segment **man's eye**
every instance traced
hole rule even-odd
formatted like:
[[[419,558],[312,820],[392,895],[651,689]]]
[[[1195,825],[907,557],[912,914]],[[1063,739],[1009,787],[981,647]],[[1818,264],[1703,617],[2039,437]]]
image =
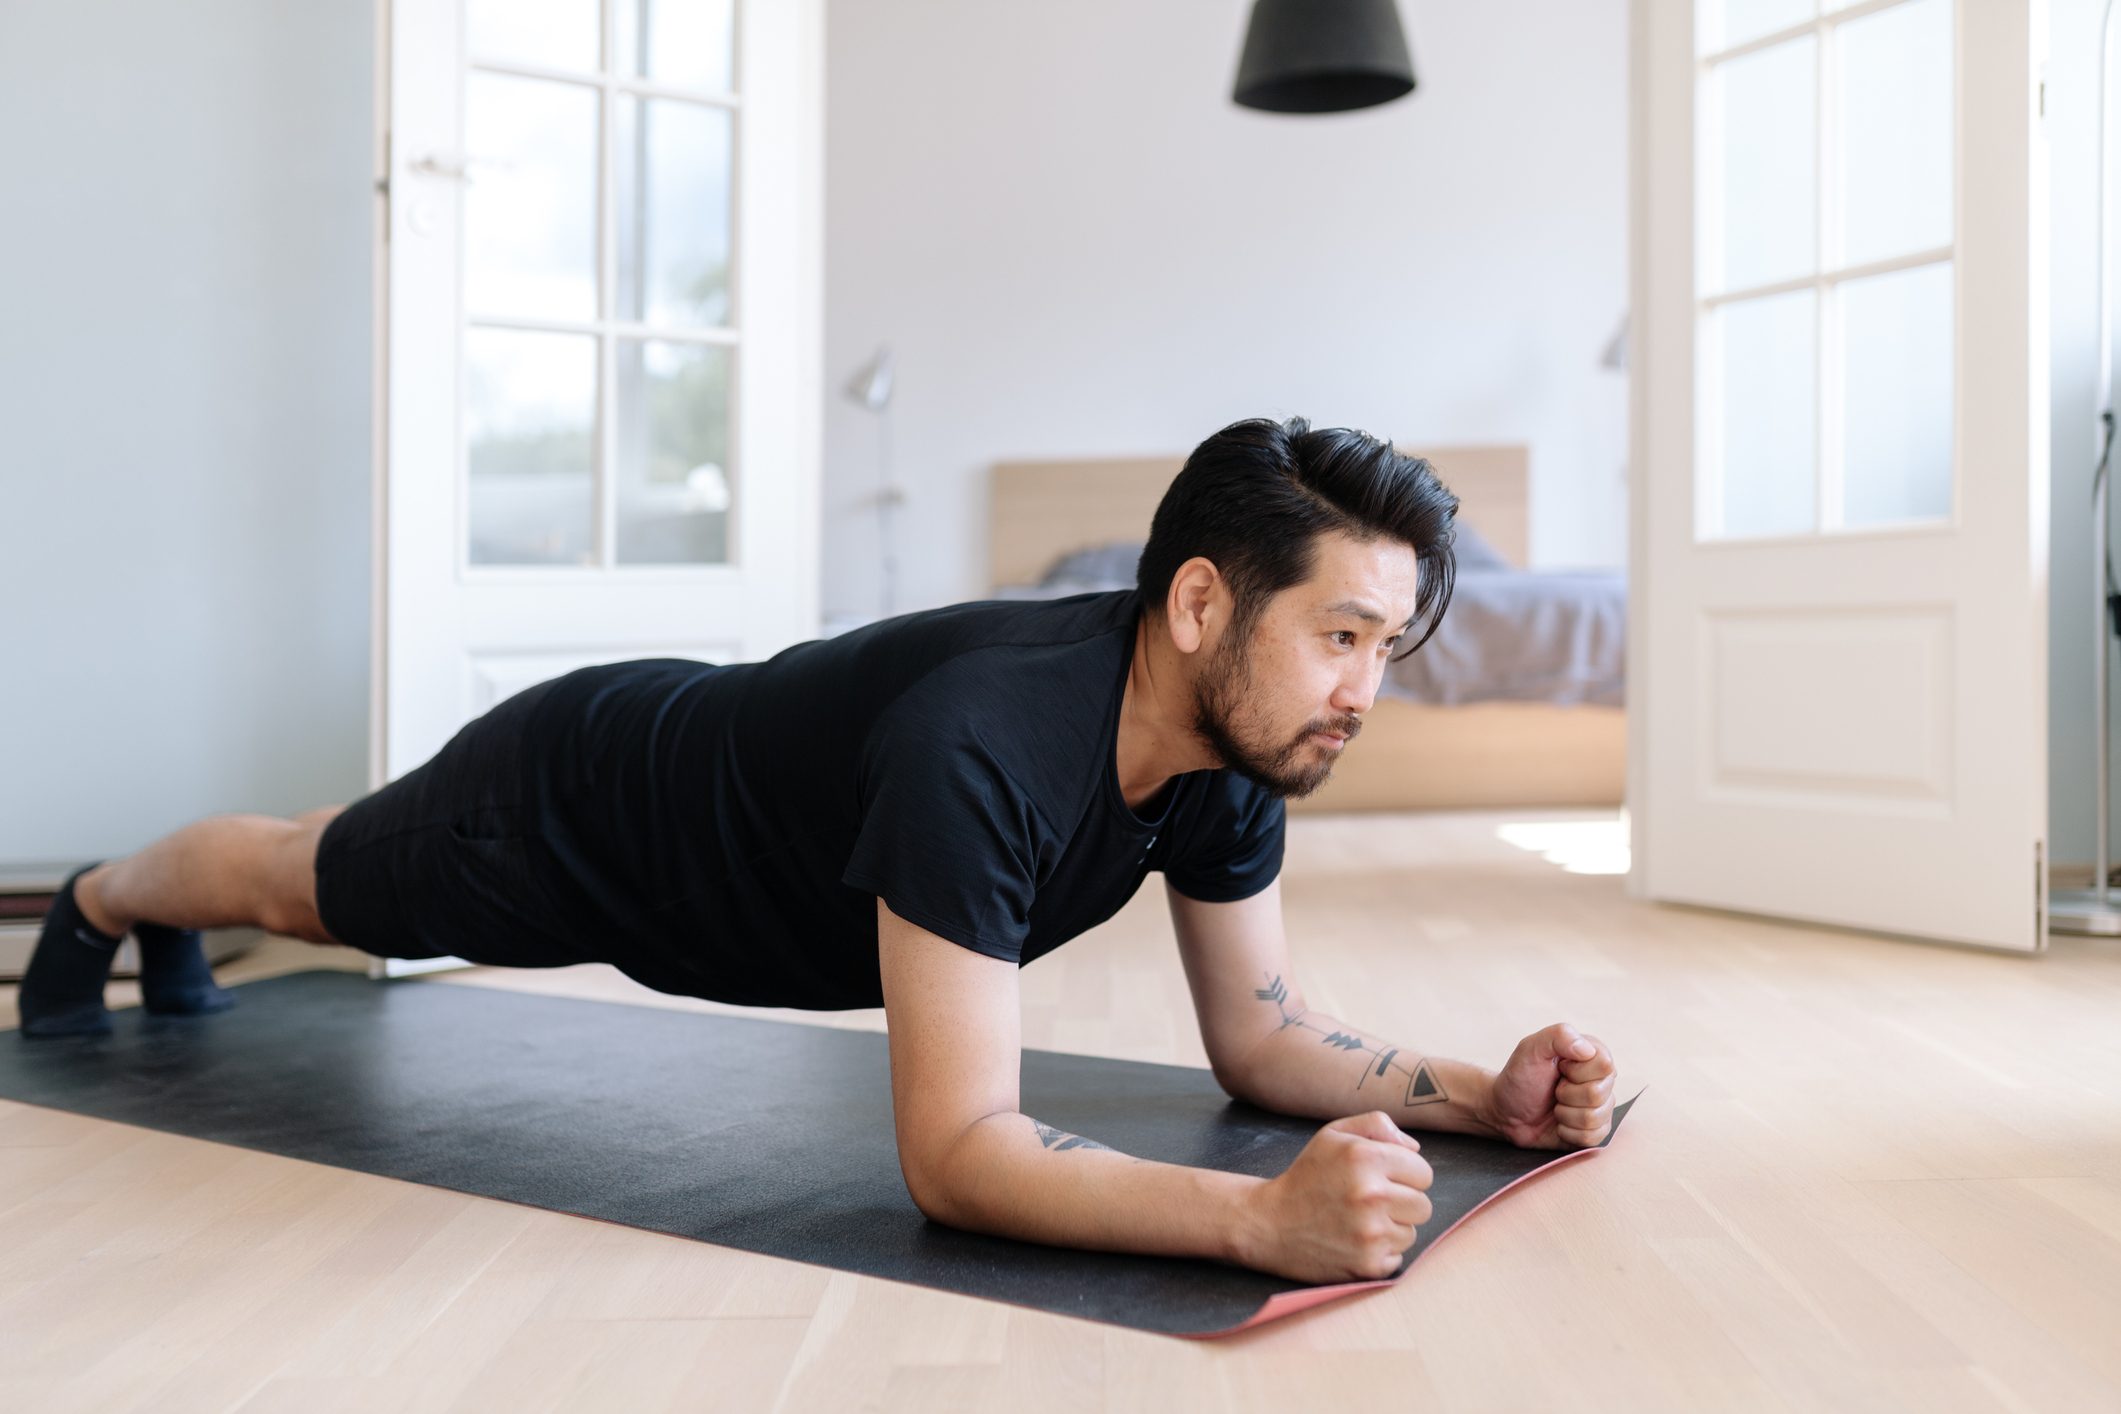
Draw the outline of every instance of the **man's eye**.
[[[1333,635],[1334,641],[1342,646],[1353,647],[1357,636],[1353,631],[1336,631]]]
[[[1401,640],[1401,635],[1395,635],[1385,640],[1382,645],[1383,651],[1389,653],[1395,649]]]

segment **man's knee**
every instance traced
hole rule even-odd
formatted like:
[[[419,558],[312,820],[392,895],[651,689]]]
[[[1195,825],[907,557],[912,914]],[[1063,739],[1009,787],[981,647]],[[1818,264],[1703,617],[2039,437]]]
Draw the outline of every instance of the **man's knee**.
[[[316,860],[318,845],[327,824],[344,806],[332,806],[295,817],[293,830],[270,854],[259,922],[269,932],[316,943],[336,943],[323,926],[317,909]]]
[[[300,899],[275,895],[260,912],[259,925],[268,933],[314,943],[336,943],[324,928],[313,903],[306,903]]]

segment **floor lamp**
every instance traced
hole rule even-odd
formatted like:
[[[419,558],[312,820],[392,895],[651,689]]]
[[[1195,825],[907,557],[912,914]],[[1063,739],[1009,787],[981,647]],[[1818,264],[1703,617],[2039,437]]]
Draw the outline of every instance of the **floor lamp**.
[[[2121,904],[2110,888],[2109,702],[2109,607],[2116,602],[2108,567],[2108,519],[2109,485],[2115,427],[2112,345],[2113,335],[2112,284],[2109,253],[2112,199],[2107,152],[2113,83],[2115,0],[2106,0],[2102,24],[2098,156],[2098,419],[2097,442],[2099,458],[2093,477],[2093,598],[2095,754],[2095,855],[2092,888],[2080,891],[2053,891],[2049,903],[2050,932],[2121,936]]]
[[[891,617],[896,611],[898,567],[893,524],[895,508],[905,500],[904,490],[893,481],[891,461],[890,408],[895,379],[895,361],[889,347],[880,347],[870,361],[853,376],[843,391],[850,400],[876,415],[878,428],[878,487],[874,499],[878,520],[881,573],[880,617]]]

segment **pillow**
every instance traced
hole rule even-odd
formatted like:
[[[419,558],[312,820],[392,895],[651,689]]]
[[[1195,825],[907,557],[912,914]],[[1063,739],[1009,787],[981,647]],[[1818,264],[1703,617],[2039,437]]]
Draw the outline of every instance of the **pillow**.
[[[1454,522],[1453,544],[1457,568],[1461,570],[1509,570],[1515,568],[1469,522],[1459,520]]]
[[[1135,584],[1137,564],[1145,545],[1144,541],[1118,541],[1074,551],[1060,557],[1047,570],[1040,582],[1043,587],[1082,585],[1091,588],[1112,588],[1131,587]]]

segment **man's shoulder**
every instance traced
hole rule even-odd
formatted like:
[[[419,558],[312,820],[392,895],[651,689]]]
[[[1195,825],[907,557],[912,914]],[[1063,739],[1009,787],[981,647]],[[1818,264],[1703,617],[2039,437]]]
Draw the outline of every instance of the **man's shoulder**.
[[[1004,615],[981,626],[1017,630],[967,635],[906,688],[883,717],[883,739],[926,756],[978,756],[998,767],[1027,790],[1073,794],[1085,766],[1102,746],[1132,647],[1131,596],[1078,596],[1106,603],[1066,605],[1071,612],[1025,618]],[[986,610],[987,604],[955,607],[967,612]]]
[[[1094,642],[1133,625],[1138,618],[1137,595],[1129,589],[1075,595],[1051,599],[1020,599],[971,601],[913,613],[872,625],[862,631],[898,641],[930,642],[949,656],[992,650],[1030,651]]]
[[[897,654],[925,664],[904,695],[917,707],[931,702],[971,719],[999,712],[1006,721],[1026,710],[1039,717],[1041,703],[1074,707],[1085,701],[1104,701],[1115,689],[1121,654],[1131,651],[1135,615],[1132,593],[1104,593],[1043,602],[993,601],[962,604],[906,617],[891,644]]]
[[[788,703],[832,702],[838,721],[858,724],[866,735],[869,724],[918,698],[958,690],[984,701],[995,690],[1041,678],[1066,683],[1073,664],[1095,660],[1117,635],[1131,637],[1135,596],[1124,590],[1048,601],[977,601],[903,614],[795,646],[748,668],[742,690],[752,699],[786,711]]]

